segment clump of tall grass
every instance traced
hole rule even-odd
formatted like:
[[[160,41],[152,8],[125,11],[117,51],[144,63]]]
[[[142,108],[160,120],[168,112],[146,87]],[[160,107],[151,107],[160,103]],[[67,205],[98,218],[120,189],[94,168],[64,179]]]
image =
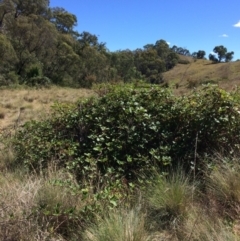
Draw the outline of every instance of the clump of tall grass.
[[[50,166],[47,173],[43,173],[44,180],[35,197],[36,214],[39,221],[44,230],[52,230],[53,233],[58,234],[68,239],[69,238],[77,235],[78,236],[82,229],[82,224],[84,217],[84,209],[87,202],[91,202],[87,196],[83,197],[81,190],[76,184],[75,177],[71,175],[65,170],[53,169],[55,168]]]
[[[222,219],[218,218],[214,213],[212,213],[205,209],[195,206],[188,211],[188,214],[181,227],[178,231],[179,236],[179,240],[184,241],[239,241],[240,237],[235,234],[230,226],[225,224]]]
[[[179,169],[171,174],[167,175],[156,174],[152,184],[147,187],[146,193],[146,197],[147,205],[150,215],[150,222],[155,224],[159,227],[171,224],[177,225],[187,214],[187,210],[191,205],[193,201],[195,186],[191,184],[188,177]]]
[[[144,214],[139,211],[137,208],[129,210],[117,210],[110,212],[106,215],[95,225],[93,225],[86,229],[84,235],[84,241],[142,241],[146,241],[148,235],[145,229],[145,223]]]
[[[222,215],[230,217],[234,219],[234,216],[239,214],[238,209],[240,205],[240,166],[239,162],[237,158],[227,159],[222,158],[219,160],[215,160],[216,165],[213,168],[207,179],[207,189],[208,193],[207,194],[210,199],[216,204],[218,212]]]
[[[38,191],[41,184],[40,180],[29,178],[22,179],[18,178],[16,174],[9,173],[1,175],[0,180],[0,191],[1,195],[0,210],[0,240],[8,240],[6,239],[13,240],[17,237],[21,240],[26,240],[26,234],[32,235],[32,232],[35,232],[36,222],[31,217],[32,212],[31,211],[34,205],[34,197]]]
[[[79,196],[71,194],[68,187],[53,184],[53,180],[63,181],[64,176],[60,171],[46,175],[28,175],[27,173],[15,171],[9,171],[0,176],[0,193],[1,197],[0,208],[0,240],[58,240],[60,241],[67,240],[79,235],[81,231],[80,223],[81,215],[74,210],[80,210],[85,203],[85,201]]]
[[[9,169],[11,169],[14,163],[15,156],[12,148],[10,147],[12,146],[4,146],[4,145],[1,141],[1,136],[0,139],[0,170],[5,172],[6,171]]]

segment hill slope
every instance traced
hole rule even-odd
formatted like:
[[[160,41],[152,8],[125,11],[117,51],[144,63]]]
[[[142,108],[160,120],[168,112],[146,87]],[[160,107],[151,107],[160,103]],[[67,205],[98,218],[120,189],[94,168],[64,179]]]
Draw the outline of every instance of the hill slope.
[[[199,59],[194,61],[192,58],[183,56],[181,59],[189,61],[189,64],[178,64],[171,70],[163,74],[164,80],[170,84],[176,84],[176,86],[180,92],[185,92],[187,89],[200,86],[201,84],[208,83],[213,83],[218,85],[225,89],[230,90],[235,86],[240,84],[240,61],[234,62],[224,63],[220,63],[212,64],[212,62],[208,60]]]

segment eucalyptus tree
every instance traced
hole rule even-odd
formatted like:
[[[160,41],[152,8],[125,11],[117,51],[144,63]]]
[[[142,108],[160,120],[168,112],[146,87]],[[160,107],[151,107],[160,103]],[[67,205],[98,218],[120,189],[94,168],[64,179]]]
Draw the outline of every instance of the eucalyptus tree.
[[[2,26],[4,18],[8,15],[11,14],[15,19],[19,17],[20,15],[23,16],[28,16],[32,14],[46,16],[49,11],[49,0],[39,0],[35,1],[31,0],[0,0],[0,26]]]
[[[176,52],[174,52],[170,47],[169,49],[169,44],[164,40],[160,40],[156,41],[156,42],[154,46],[155,51],[156,50],[158,55],[161,60],[165,62],[165,70],[161,71],[163,72],[172,68],[178,63],[179,58]]]
[[[225,62],[230,62],[233,58],[234,53],[232,50],[231,52],[227,52],[225,56]]]
[[[213,50],[213,52],[217,54],[218,55],[218,59],[220,63],[223,59],[224,59],[227,52],[227,48],[222,45],[218,46],[216,46]]]
[[[205,57],[206,53],[204,50],[199,50],[197,53],[197,58],[199,59],[203,59]]]
[[[213,63],[217,63],[218,61],[217,57],[213,54],[210,53],[209,56],[209,61],[210,59]]]
[[[13,79],[8,77],[12,72],[14,76],[15,63],[16,65],[17,61],[17,57],[14,49],[11,43],[5,35],[1,34],[0,35],[0,57],[1,55],[0,62],[0,74],[1,78],[0,79],[3,79],[5,84],[9,84]],[[16,77],[15,80],[18,78],[15,76]],[[3,83],[0,83],[1,84],[3,84]]]
[[[77,24],[77,18],[75,14],[70,13],[63,8],[57,7],[51,9],[52,15],[51,19],[50,20],[55,26],[59,32],[63,33],[67,33],[70,34],[75,33],[74,30],[74,28]]]

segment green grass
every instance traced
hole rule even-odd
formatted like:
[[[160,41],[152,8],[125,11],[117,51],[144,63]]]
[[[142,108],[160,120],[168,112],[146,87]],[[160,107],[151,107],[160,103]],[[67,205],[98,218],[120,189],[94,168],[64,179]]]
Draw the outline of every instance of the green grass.
[[[111,211],[101,219],[100,219],[96,225],[93,225],[85,230],[84,237],[83,241],[142,241],[146,241],[148,235],[145,229],[144,217],[144,213],[136,208],[129,210],[125,210]]]
[[[185,175],[183,171],[179,169],[180,170],[175,171],[166,176],[156,173],[153,180],[149,186],[147,186],[145,193],[146,197],[146,201],[149,212],[149,222],[152,223],[151,225],[155,230],[161,228],[161,226],[173,227],[173,225],[175,229],[182,221],[186,217],[188,208],[193,204],[195,193],[194,193],[196,188],[194,184],[190,184],[189,178]]]

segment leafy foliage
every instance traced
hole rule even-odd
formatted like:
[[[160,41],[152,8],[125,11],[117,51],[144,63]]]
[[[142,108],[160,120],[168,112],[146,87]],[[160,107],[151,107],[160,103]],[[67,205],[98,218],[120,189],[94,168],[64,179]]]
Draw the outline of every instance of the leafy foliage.
[[[194,52],[192,53],[192,57],[196,59],[204,59],[204,58],[206,54],[207,53],[203,50],[199,50],[198,52]]]
[[[233,51],[229,52],[227,52],[227,48],[221,45],[220,46],[216,46],[213,50],[213,52],[217,54],[218,56],[218,61],[221,62],[224,58],[226,63],[227,62],[228,62],[232,60],[234,53]]]
[[[55,161],[58,166],[67,168],[76,174],[80,180],[84,177],[93,180],[102,176],[114,179],[125,178],[129,181],[135,179],[139,173],[149,171],[155,164],[164,170],[170,165],[175,166],[184,159],[183,166],[189,170],[193,168],[197,170],[204,167],[204,159],[199,159],[220,149],[233,152],[239,148],[240,131],[239,126],[240,119],[238,109],[239,101],[236,94],[230,94],[218,88],[209,88],[199,93],[193,92],[191,96],[179,97],[174,97],[169,90],[157,88],[135,89],[127,87],[110,89],[108,94],[98,99],[90,99],[84,102],[80,102],[76,105],[56,105],[54,115],[48,120],[40,122],[29,122],[17,133],[14,143],[17,161],[23,163],[31,169],[40,170],[48,166],[50,160]]]
[[[191,55],[189,50],[185,48],[179,47],[175,45],[171,48],[172,50],[172,51],[181,55],[188,56],[190,56]]]
[[[213,63],[217,63],[218,61],[217,57],[213,54],[209,54],[209,61],[210,59]]]

